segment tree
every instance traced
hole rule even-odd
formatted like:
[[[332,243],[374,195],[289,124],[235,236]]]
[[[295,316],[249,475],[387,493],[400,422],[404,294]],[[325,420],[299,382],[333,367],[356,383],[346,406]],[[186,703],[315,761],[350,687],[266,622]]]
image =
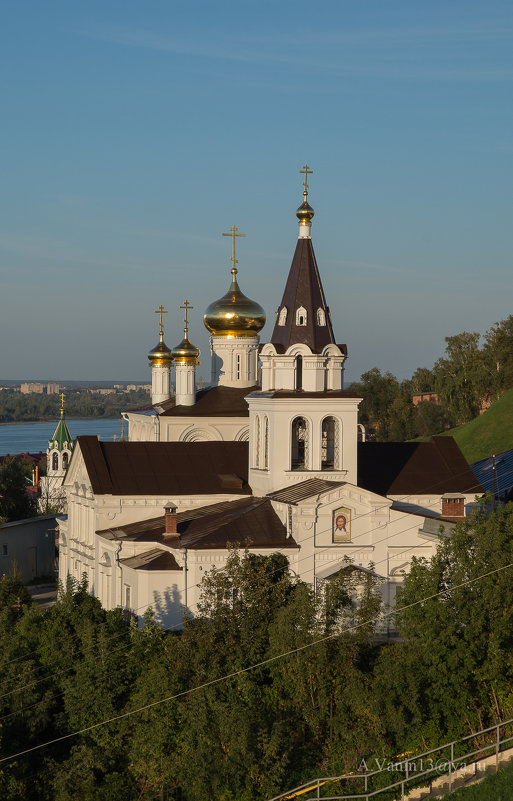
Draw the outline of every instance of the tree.
[[[30,470],[19,456],[5,456],[0,465],[0,522],[9,522],[34,516],[36,511],[35,500],[27,494],[27,480]]]
[[[379,369],[375,367],[363,374],[358,382],[351,386],[352,390],[359,393],[363,399],[360,408],[360,421],[368,428],[369,438],[384,441],[396,438],[401,439],[408,435],[408,421],[413,410],[410,394],[406,387],[403,389],[395,377],[389,371],[382,375]]]
[[[442,539],[435,555],[431,560],[413,559],[411,569],[397,600],[396,625],[403,639],[403,644],[385,649],[379,660],[376,676],[376,690],[384,709],[388,727],[401,749],[431,746],[513,716],[513,569],[509,567],[513,560],[513,503],[501,508],[489,519],[482,509]],[[481,578],[484,574],[499,571]]]
[[[464,332],[455,336],[445,338],[446,344],[446,358],[440,358],[434,366],[435,378],[435,389],[443,405],[451,417],[459,424],[467,422],[477,415],[480,401],[486,390],[486,374],[483,355],[479,348],[480,335],[476,333]]]
[[[484,361],[487,367],[489,379],[488,383],[490,394],[498,394],[513,387],[513,314],[509,317],[493,325],[484,335],[485,343],[483,350]]]

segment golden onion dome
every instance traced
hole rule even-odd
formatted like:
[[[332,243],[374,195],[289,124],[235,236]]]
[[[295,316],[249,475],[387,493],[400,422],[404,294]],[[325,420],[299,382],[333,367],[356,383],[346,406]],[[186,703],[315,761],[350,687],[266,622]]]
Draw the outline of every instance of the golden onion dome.
[[[190,342],[187,335],[187,328],[184,333],[184,337],[180,344],[178,345],[172,350],[171,354],[175,362],[185,363],[192,363],[197,364],[200,353],[199,349]]]
[[[304,200],[300,207],[297,209],[296,214],[299,220],[300,224],[308,224],[312,219],[314,215],[314,211],[312,207],[308,203],[306,199],[306,193],[304,193]]]
[[[231,285],[227,293],[222,297],[209,305],[204,315],[204,324],[211,334],[219,336],[249,337],[254,336],[264,327],[266,320],[265,312],[259,304],[246,297],[239,288],[236,278],[238,270],[234,267],[231,272],[233,277]]]
[[[172,355],[170,350],[164,342],[161,334],[160,342],[148,353],[148,358],[152,366],[167,366],[171,364],[172,360]]]

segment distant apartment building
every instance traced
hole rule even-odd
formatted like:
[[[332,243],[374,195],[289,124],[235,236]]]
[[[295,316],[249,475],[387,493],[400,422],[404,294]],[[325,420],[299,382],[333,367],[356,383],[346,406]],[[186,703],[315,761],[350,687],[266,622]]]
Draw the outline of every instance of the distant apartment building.
[[[43,383],[26,382],[21,384],[20,390],[22,394],[43,394],[45,388]]]
[[[144,385],[138,384],[128,384],[126,388],[127,391],[136,391],[143,390],[149,392],[151,392],[151,385],[149,384]]]
[[[58,394],[60,389],[60,385],[54,382],[49,382],[45,384],[41,382],[25,382],[21,384],[20,390],[22,394],[42,394],[46,391],[47,394]]]

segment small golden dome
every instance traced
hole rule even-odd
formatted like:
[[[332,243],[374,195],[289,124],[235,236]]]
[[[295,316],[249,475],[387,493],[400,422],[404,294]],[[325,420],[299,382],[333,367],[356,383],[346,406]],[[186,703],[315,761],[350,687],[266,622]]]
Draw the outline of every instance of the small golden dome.
[[[167,366],[171,364],[172,360],[172,355],[170,350],[164,342],[161,335],[159,343],[148,353],[148,358],[152,366]]]
[[[187,336],[187,332],[186,331],[184,337],[180,344],[173,349],[171,355],[175,362],[185,363],[184,362],[197,364],[200,353],[199,349],[190,342]]]
[[[237,269],[233,268],[231,272],[233,277],[231,285],[227,293],[222,297],[209,305],[204,315],[204,325],[213,335],[222,336],[230,336],[245,337],[255,336],[264,327],[266,320],[265,312],[259,304],[246,297],[241,291],[236,280]]]
[[[301,224],[305,224],[309,223],[312,219],[314,215],[314,211],[312,207],[308,203],[306,199],[306,193],[305,193],[303,202],[296,212],[296,216],[297,216]]]

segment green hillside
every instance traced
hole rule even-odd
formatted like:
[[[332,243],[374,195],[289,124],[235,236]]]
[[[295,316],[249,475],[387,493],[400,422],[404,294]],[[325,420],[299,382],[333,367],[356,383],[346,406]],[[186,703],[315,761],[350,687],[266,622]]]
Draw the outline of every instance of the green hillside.
[[[499,453],[513,448],[513,389],[510,389],[483,414],[466,424],[445,432],[443,434],[453,436],[469,463],[473,463],[494,453]]]

